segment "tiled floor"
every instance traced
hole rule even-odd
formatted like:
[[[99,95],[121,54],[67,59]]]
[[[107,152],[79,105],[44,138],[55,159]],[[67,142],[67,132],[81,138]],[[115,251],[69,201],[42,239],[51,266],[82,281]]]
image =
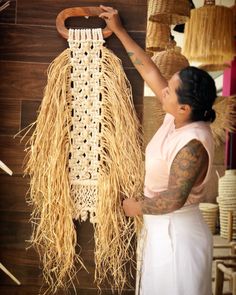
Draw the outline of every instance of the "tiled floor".
[[[223,238],[218,235],[214,235],[214,245],[224,244],[228,244],[227,240]],[[224,249],[222,248],[218,249],[214,248],[214,255],[225,255],[229,254],[229,249]],[[229,291],[229,282],[227,281],[224,282],[223,294],[225,295],[232,294]],[[213,278],[215,278],[215,263],[213,260]],[[213,281],[213,292],[214,290],[214,279]]]

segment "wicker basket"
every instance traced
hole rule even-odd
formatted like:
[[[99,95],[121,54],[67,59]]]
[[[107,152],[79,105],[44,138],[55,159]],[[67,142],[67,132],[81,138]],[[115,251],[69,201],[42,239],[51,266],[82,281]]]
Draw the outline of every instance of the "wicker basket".
[[[219,203],[220,219],[220,235],[225,238],[227,238],[229,229],[228,228],[228,213],[233,210],[233,239],[236,239],[236,235],[235,231],[236,227],[236,170],[226,170],[224,176],[219,179],[219,196],[217,199],[218,205]]]
[[[216,226],[218,215],[218,211],[219,207],[217,204],[207,203],[200,203],[199,206],[199,208],[202,214],[205,221],[209,227],[210,231],[211,229],[212,234],[215,234],[216,230]]]
[[[149,20],[165,24],[177,24],[184,23],[189,19],[190,13],[190,5],[188,0],[177,0],[179,1],[173,0],[149,0],[148,7],[148,12]]]
[[[165,24],[161,24],[156,22],[148,21],[147,24],[146,43],[146,50],[149,51],[154,52],[158,52],[164,50],[168,44],[173,44],[173,46],[176,42],[172,40],[170,40],[171,33],[170,26]]]
[[[152,57],[153,62],[156,64],[160,71],[163,76],[168,80],[177,72],[186,67],[190,65],[189,64],[188,60],[181,54],[181,49],[178,47],[173,47],[175,48],[167,49],[167,50],[155,53]]]

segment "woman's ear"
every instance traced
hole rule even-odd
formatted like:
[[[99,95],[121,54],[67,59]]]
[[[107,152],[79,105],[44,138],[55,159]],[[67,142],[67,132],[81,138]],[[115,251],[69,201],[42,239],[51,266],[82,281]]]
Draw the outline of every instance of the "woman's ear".
[[[188,115],[191,113],[191,107],[187,104],[180,104],[179,107],[179,113],[183,114]]]

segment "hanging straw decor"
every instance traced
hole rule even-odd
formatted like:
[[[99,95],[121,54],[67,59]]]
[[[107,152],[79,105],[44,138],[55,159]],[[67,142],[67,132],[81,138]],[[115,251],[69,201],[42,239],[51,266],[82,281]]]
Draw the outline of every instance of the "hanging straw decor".
[[[177,43],[173,40],[171,40],[171,33],[170,26],[165,24],[161,24],[156,22],[148,21],[147,23],[146,42],[146,49],[147,51],[156,52],[162,51],[170,44],[174,46]]]
[[[223,97],[222,95],[222,97],[218,97],[215,101],[213,108],[215,110],[216,114],[216,118],[214,122],[210,124],[212,131],[216,146],[220,145],[220,144],[225,142],[225,137],[226,139],[225,132],[227,131],[231,132],[235,132],[236,130],[235,126],[236,116],[236,96]]]
[[[100,28],[92,30],[70,30],[68,40],[70,48],[66,50],[52,62],[48,70],[48,81],[37,120],[32,125],[35,129],[30,139],[27,152],[25,173],[30,176],[30,188],[28,200],[33,207],[31,220],[33,227],[31,242],[39,254],[41,260],[44,280],[48,287],[45,294],[56,293],[60,288],[67,289],[74,282],[79,267],[86,267],[81,260],[75,249],[79,241],[73,221],[74,217],[84,222],[88,217],[94,225],[95,253],[95,280],[99,286],[105,280],[110,282],[112,289],[118,289],[119,293],[129,281],[129,275],[134,267],[133,259],[135,255],[134,245],[135,235],[141,223],[138,218],[126,218],[122,206],[122,199],[127,198],[140,198],[143,186],[143,169],[139,122],[136,116],[132,98],[131,86],[125,75],[120,60],[109,50],[103,46],[102,34]]]
[[[164,78],[168,80],[176,73],[182,69],[190,65],[187,59],[181,53],[181,48],[179,47],[173,47],[161,52],[155,53],[152,57],[153,62],[156,64]]]
[[[148,12],[149,20],[152,21],[160,23],[167,24],[171,25],[184,23],[189,19],[190,11],[190,5],[188,0],[177,0],[179,1],[171,0],[149,0],[148,7]]]
[[[236,239],[236,232],[235,234],[236,226],[236,170],[226,170],[224,176],[219,179],[219,196],[217,199],[218,205],[219,203],[220,219],[220,235],[224,238],[228,238],[228,213],[233,210],[233,239]]]
[[[196,61],[201,62],[204,64],[223,64],[233,59],[235,54],[233,12],[230,8],[223,6],[216,6],[214,0],[206,0],[204,6],[196,9],[192,9],[190,19],[185,25],[183,53],[188,59],[190,61]]]
[[[30,176],[30,187],[28,199],[29,204],[33,206],[33,211],[31,215],[31,221],[33,228],[31,243],[35,248],[39,255],[42,265],[42,270],[44,281],[48,287],[46,294],[54,293],[60,288],[67,288],[69,283],[75,276],[78,262],[82,263],[75,251],[77,243],[76,233],[73,221],[74,204],[70,194],[70,187],[68,165],[68,158],[70,150],[71,102],[70,77],[71,66],[70,63],[70,51],[67,49],[51,63],[48,69],[48,81],[40,108],[38,117],[35,123],[35,129],[30,139],[29,143],[25,173]]]
[[[219,71],[223,71],[231,66],[227,63],[222,63],[224,64],[203,64],[199,66],[199,68],[209,72]]]

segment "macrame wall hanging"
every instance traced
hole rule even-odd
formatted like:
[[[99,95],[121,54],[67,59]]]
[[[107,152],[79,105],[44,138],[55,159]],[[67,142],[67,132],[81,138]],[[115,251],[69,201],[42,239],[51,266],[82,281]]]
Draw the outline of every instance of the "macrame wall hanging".
[[[99,29],[70,30],[68,36],[69,49],[67,49],[50,64],[48,71],[48,80],[38,117],[35,123],[35,129],[29,141],[25,173],[30,176],[29,203],[33,206],[33,210],[31,219],[33,228],[31,243],[36,249],[40,256],[44,280],[48,288],[44,294],[56,293],[59,288],[67,289],[77,278],[78,267],[85,266],[76,252],[76,245],[80,243],[74,224],[73,219],[85,220],[89,218],[94,225],[95,253],[95,280],[99,288],[103,281],[108,281],[113,289],[117,289],[120,293],[125,285],[129,284],[129,278],[130,268],[134,268],[134,261],[135,253],[133,245],[135,234],[138,230],[139,219],[131,219],[126,217],[122,208],[122,199],[132,197],[141,198],[143,183],[143,169],[139,122],[137,118],[132,100],[131,86],[126,77],[120,61],[112,52],[103,46],[103,36],[109,32]],[[74,15],[97,15],[101,13],[100,8],[72,8]],[[69,8],[59,14],[57,20],[60,24],[69,15]],[[64,27],[62,35],[66,38],[68,33]]]

